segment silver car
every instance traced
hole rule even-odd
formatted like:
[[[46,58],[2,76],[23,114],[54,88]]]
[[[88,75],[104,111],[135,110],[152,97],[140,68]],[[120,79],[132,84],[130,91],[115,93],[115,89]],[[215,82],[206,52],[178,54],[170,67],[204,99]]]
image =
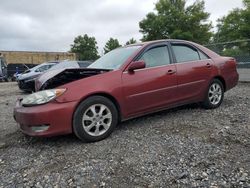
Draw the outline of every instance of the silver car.
[[[36,66],[32,68],[27,70],[21,74],[18,74],[17,76],[17,80],[19,88],[24,91],[31,92],[35,90],[35,79],[40,75],[51,68],[52,67],[58,63],[59,62],[48,62]]]
[[[66,70],[71,69],[76,69],[85,68],[89,66],[92,62],[93,61],[63,61],[54,66],[46,72],[38,77],[35,81],[35,87],[36,91],[38,91],[42,89],[42,88],[46,86],[47,82],[54,77],[59,74]]]

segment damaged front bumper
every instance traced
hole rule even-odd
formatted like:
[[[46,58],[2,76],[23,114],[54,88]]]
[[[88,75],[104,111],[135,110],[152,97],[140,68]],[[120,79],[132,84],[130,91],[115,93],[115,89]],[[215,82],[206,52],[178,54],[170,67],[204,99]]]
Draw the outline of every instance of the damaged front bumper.
[[[21,131],[25,134],[32,136],[42,136],[46,137],[59,135],[68,134],[72,133],[72,118],[74,110],[78,102],[59,103],[55,101],[43,105],[28,107],[23,107],[21,104],[21,100],[18,100],[14,109],[14,118],[19,125],[20,125]]]
[[[35,79],[31,79],[33,80],[20,80],[18,81],[18,85],[19,89],[24,91],[31,92],[35,91]]]

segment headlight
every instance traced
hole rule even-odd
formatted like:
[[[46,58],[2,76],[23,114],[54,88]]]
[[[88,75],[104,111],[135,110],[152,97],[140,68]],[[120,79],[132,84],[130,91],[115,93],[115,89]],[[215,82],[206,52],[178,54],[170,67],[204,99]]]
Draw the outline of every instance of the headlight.
[[[21,102],[23,106],[31,106],[43,104],[47,103],[52,100],[63,94],[66,90],[67,89],[52,89],[50,90],[46,90],[34,93],[24,98]]]

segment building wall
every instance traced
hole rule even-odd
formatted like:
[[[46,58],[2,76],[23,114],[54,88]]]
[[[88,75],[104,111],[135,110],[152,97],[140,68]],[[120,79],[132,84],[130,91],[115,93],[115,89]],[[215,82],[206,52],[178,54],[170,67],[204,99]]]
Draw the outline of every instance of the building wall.
[[[71,60],[76,60],[76,56],[74,53],[62,52],[38,52],[20,51],[0,51],[0,52],[5,59],[8,65],[9,64],[39,64],[50,61],[61,60],[66,60],[64,59]]]

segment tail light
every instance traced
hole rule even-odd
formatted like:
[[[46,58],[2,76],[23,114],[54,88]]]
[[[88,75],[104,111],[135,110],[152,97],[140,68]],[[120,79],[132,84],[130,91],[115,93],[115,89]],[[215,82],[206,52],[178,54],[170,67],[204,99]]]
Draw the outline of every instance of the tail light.
[[[234,69],[234,71],[237,67],[237,62],[235,58],[231,58],[226,62],[225,66],[229,69]]]

